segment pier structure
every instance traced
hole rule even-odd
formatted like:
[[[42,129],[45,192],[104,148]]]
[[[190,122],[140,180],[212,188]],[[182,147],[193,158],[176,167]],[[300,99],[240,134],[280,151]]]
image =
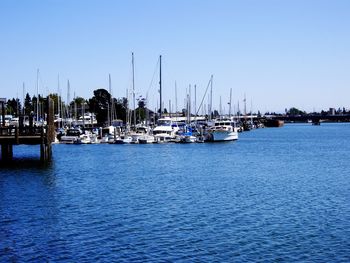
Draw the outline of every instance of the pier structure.
[[[40,145],[40,159],[43,164],[50,161],[52,157],[52,149],[51,144],[54,140],[55,136],[54,115],[53,100],[48,97],[47,100],[48,108],[47,106],[48,111],[46,120],[47,120],[46,125],[36,126],[33,120],[34,116],[30,116],[29,122],[29,126],[25,126],[23,122],[23,118],[20,118],[19,125],[17,126],[6,126],[4,119],[5,112],[4,111],[4,102],[2,102],[2,122],[0,126],[1,162],[7,162],[13,160],[13,145]]]
[[[254,118],[254,120],[256,119],[262,121],[265,119],[279,120],[283,121],[287,123],[296,123],[300,122],[301,123],[310,122],[314,123],[325,122],[350,122],[350,114],[330,115],[310,114],[306,114],[308,115],[278,115],[266,117]]]

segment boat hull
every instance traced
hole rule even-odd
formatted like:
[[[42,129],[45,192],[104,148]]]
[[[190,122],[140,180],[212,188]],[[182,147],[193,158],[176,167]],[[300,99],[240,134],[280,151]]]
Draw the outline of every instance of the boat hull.
[[[233,141],[238,139],[238,134],[237,132],[221,131],[213,131],[208,134],[206,141],[211,142],[229,141]]]

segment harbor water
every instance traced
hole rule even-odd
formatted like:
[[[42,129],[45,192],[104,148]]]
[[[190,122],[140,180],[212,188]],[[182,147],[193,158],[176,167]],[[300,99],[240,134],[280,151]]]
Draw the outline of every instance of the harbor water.
[[[350,262],[350,124],[322,124],[318,127],[307,124],[293,124],[278,128],[259,129],[240,134],[239,141],[223,143],[127,145],[53,145],[53,163],[46,167],[39,167],[38,146],[18,146],[14,148],[14,156],[18,159],[14,165],[0,168],[0,262],[266,262]]]

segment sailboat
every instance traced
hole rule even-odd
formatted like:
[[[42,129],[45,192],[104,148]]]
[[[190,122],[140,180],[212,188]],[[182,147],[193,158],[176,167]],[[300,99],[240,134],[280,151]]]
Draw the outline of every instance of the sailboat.
[[[211,142],[226,141],[230,141],[237,140],[238,138],[238,132],[235,126],[235,122],[234,122],[230,120],[222,119],[218,119],[214,121],[214,125],[213,125],[208,128],[206,136],[205,141]],[[212,97],[212,89],[213,75],[211,78],[211,99]]]
[[[132,84],[133,104],[133,120],[134,126],[133,124],[134,132],[131,133],[127,126],[125,133],[121,135],[115,141],[116,144],[123,144],[138,143],[138,137],[141,135],[136,133],[136,120],[135,101],[135,80],[134,71],[135,73],[134,66],[134,54],[132,51]],[[128,120],[127,124],[129,122]],[[130,118],[131,120],[131,115]]]
[[[162,57],[160,54],[159,60],[160,64],[159,69],[159,82],[160,104],[160,117],[157,122],[157,126],[153,129],[153,134],[155,138],[155,142],[157,143],[161,143],[170,142],[174,140],[175,140],[176,132],[178,131],[178,127],[172,122],[171,118],[168,117],[162,118],[163,109],[162,96],[162,62]]]

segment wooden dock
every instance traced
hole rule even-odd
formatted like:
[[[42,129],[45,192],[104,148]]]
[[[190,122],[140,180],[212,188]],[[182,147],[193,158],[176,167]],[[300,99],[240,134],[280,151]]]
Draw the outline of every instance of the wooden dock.
[[[40,158],[41,162],[45,163],[50,161],[52,157],[52,150],[51,143],[55,140],[55,135],[53,107],[53,103],[51,99],[47,98],[48,107],[47,120],[47,125],[43,126],[35,127],[32,121],[29,126],[24,126],[23,123],[19,123],[19,127],[15,126],[6,127],[4,121],[0,127],[0,133],[1,155],[1,162],[7,162],[13,160],[13,145],[40,145]],[[3,115],[4,117],[4,110]]]

